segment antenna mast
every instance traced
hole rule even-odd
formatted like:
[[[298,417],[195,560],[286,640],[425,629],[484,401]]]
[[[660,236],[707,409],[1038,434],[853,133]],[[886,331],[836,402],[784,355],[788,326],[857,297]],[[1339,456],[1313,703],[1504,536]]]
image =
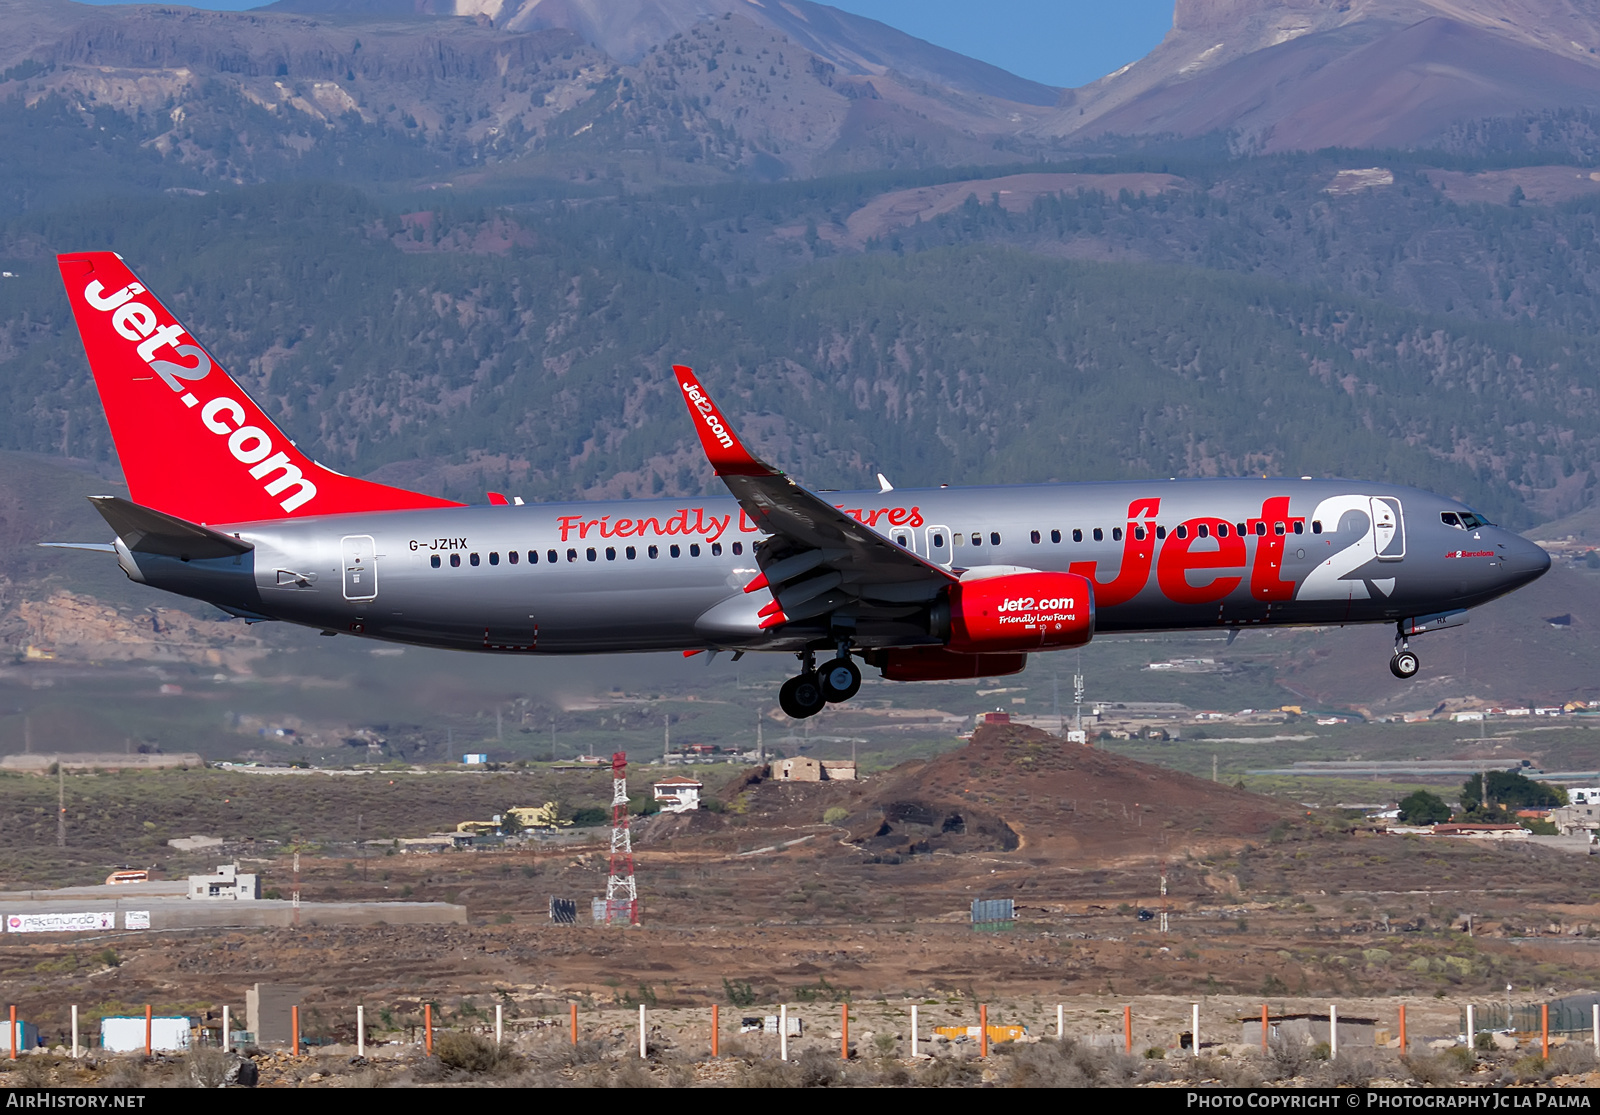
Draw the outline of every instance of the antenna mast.
[[[625,751],[613,754],[613,822],[609,865],[605,901],[605,925],[624,919],[630,925],[638,924],[637,894],[629,822]]]

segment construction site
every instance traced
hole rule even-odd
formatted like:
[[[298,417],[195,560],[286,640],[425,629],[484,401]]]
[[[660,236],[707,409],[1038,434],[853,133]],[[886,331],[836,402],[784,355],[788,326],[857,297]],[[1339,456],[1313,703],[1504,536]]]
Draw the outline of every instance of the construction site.
[[[402,1083],[490,1078],[594,1082],[601,1071],[641,1084],[836,1082],[1314,1082],[1366,1072],[1368,1080],[1589,1080],[1594,1048],[1588,1021],[1541,1033],[1538,1009],[1593,989],[1600,924],[1600,862],[1549,847],[1393,836],[1344,810],[1296,805],[1010,724],[988,724],[958,749],[859,778],[778,778],[778,761],[628,786],[625,762],[561,774],[560,793],[610,801],[609,825],[553,827],[430,853],[378,852],[372,838],[293,845],[209,843],[172,851],[167,873],[193,863],[199,880],[218,879],[224,850],[270,899],[196,899],[189,879],[0,895],[0,910],[111,911],[109,926],[2,936],[0,987],[43,1051],[0,1066],[67,1084],[135,1072],[93,1044],[103,1017],[189,1017],[190,1051],[155,1049],[136,1072],[169,1077],[223,1040],[222,1009],[242,1020],[249,995],[290,988],[295,1032],[245,1035],[262,1084]],[[195,829],[216,823],[199,804],[227,786],[262,816],[281,794],[316,797],[319,810],[362,815],[369,832],[403,816],[416,826],[445,786],[507,802],[522,774],[273,779],[195,770],[139,777],[191,778]],[[636,814],[629,800],[683,796],[697,784],[696,808]],[[1326,1050],[1329,1009],[1342,1019],[1335,1062]],[[499,811],[460,802],[432,808],[488,816]],[[56,779],[22,775],[50,802]],[[148,928],[127,927],[133,907],[149,911]],[[80,1058],[71,1057],[74,1017],[82,1028]],[[1263,1008],[1280,1022],[1252,1031]]]

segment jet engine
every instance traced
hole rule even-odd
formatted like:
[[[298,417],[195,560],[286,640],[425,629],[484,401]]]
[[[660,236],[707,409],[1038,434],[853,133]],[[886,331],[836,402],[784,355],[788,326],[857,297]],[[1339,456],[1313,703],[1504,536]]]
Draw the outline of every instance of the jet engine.
[[[951,587],[931,611],[931,633],[943,639],[950,651],[972,654],[1015,652],[1078,647],[1091,641],[1096,619],[1091,581],[1079,574],[1052,572],[1023,572],[961,581]]]

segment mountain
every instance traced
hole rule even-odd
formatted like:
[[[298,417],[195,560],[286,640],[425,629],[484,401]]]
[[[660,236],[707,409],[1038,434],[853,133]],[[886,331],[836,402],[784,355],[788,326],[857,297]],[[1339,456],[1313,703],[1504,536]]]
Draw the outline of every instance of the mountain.
[[[1018,77],[1004,70],[923,41],[880,22],[808,0],[370,0],[277,0],[263,10],[319,15],[403,15],[412,13],[487,18],[497,27],[512,31],[559,29],[573,32],[620,63],[637,65],[651,49],[695,27],[734,12],[757,25],[783,34],[798,46],[851,76],[900,75],[963,92],[1039,106],[1055,106],[1062,90]]]
[[[1600,10],[1571,0],[1182,0],[1177,0],[1173,29],[1151,54],[1088,86],[1073,91],[1041,134],[1060,135],[1234,133],[1239,149],[1272,151],[1332,147],[1405,147],[1434,144],[1461,122],[1577,108],[1600,109]]]

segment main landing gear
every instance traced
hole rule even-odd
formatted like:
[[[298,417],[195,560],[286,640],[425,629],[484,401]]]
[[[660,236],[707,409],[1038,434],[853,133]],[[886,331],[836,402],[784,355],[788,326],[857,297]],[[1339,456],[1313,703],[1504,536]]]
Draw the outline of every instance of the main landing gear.
[[[1395,650],[1390,662],[1389,667],[1394,676],[1402,680],[1409,680],[1417,674],[1420,668],[1419,657],[1409,649],[1408,639],[1401,629],[1396,635]]]
[[[804,719],[816,715],[828,704],[846,701],[856,694],[862,682],[862,673],[851,657],[847,644],[841,644],[836,657],[817,670],[814,653],[809,649],[799,655],[802,665],[801,672],[784,683],[779,692],[780,708],[793,719]]]

